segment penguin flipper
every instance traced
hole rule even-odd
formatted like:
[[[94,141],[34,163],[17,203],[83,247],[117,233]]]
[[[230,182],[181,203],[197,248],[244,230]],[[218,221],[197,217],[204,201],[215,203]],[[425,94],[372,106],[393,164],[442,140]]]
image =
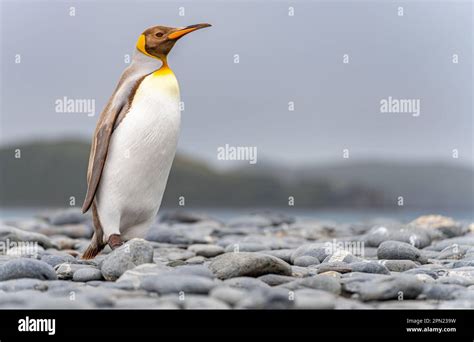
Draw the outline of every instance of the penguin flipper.
[[[133,97],[139,85],[146,75],[138,77],[133,77],[126,71],[122,76],[118,86],[101,114],[96,127],[91,147],[87,176],[88,187],[85,199],[82,208],[83,213],[87,212],[91,206],[97,190],[102,173],[106,160],[112,133],[117,127],[126,115],[130,108]]]
[[[107,155],[109,145],[114,122],[110,123],[105,123],[101,126],[99,121],[98,130],[93,141],[92,147],[91,147],[89,175],[88,180],[88,187],[85,199],[82,208],[83,213],[87,212],[92,204],[102,173]]]

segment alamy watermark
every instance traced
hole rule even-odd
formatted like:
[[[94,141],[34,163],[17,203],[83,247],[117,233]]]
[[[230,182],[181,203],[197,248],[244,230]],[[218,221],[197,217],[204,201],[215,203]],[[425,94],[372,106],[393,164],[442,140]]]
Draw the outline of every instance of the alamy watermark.
[[[348,255],[360,256],[363,257],[364,255],[364,241],[338,241],[336,238],[331,241],[327,241],[324,245],[325,253],[331,256],[331,262],[336,261],[341,261]]]
[[[65,96],[55,100],[55,111],[58,113],[67,113],[76,114],[83,113],[90,117],[95,116],[95,99],[75,99]]]
[[[217,148],[217,160],[238,161],[242,160],[249,161],[249,164],[257,164],[257,146],[230,146],[229,144],[225,144],[225,146],[221,146]]]
[[[0,241],[0,255],[10,255],[14,256],[31,255],[37,255],[39,251],[39,246],[36,241],[32,242],[26,241],[12,241],[7,239],[4,241]]]
[[[55,319],[37,319],[26,316],[25,318],[18,321],[18,332],[46,332],[50,335],[55,335],[56,330]]]
[[[380,100],[380,113],[403,113],[410,114],[414,117],[420,116],[420,99],[400,99],[392,98],[390,95],[388,98]]]

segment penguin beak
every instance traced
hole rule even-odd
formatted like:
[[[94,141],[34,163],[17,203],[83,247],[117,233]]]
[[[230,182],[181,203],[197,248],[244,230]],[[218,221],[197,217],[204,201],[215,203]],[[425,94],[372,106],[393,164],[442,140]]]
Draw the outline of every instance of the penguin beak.
[[[203,28],[210,27],[211,25],[206,23],[202,23],[200,24],[192,25],[185,27],[176,29],[176,30],[172,32],[168,35],[168,39],[178,39],[189,33]]]

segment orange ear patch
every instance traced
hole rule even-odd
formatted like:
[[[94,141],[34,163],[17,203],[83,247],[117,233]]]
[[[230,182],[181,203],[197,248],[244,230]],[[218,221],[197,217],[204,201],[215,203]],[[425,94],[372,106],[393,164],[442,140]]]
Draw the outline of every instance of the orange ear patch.
[[[156,58],[156,57],[150,54],[146,51],[145,46],[146,39],[144,34],[142,34],[138,39],[136,46],[139,51],[146,55],[151,57]]]

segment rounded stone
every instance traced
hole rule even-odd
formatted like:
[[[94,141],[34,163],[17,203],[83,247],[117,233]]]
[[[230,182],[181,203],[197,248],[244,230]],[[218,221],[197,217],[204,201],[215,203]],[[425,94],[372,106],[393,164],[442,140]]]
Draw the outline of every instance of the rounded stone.
[[[107,280],[111,280],[113,281],[117,279],[126,271],[142,264],[153,262],[153,248],[150,243],[142,239],[132,239],[106,256],[101,266],[101,270],[103,277]]]
[[[209,266],[210,270],[215,273],[218,278],[223,279],[245,276],[257,277],[261,275],[272,273],[273,274],[291,275],[291,266],[282,260],[272,256],[258,253],[238,252],[240,253],[226,253],[219,256],[214,259]]]
[[[0,266],[0,281],[11,280],[9,279],[31,278],[43,280],[54,280],[58,278],[53,268],[48,264],[44,262],[37,260],[31,259],[21,258],[11,260]]]
[[[86,268],[78,269],[73,275],[73,281],[80,282],[85,282],[97,280],[102,280],[103,278],[101,271],[99,269],[91,267]]]
[[[198,256],[202,256],[208,258],[214,257],[218,255],[223,254],[225,251],[223,247],[216,245],[196,244],[188,247],[188,250],[194,253]]]
[[[378,249],[377,253],[378,259],[399,260],[409,260],[416,261],[422,263],[428,262],[419,249],[407,243],[396,241],[386,241],[381,243]]]
[[[410,260],[381,260],[380,263],[386,267],[389,271],[396,272],[404,272],[411,269],[419,267],[418,266],[414,261]]]
[[[236,305],[238,302],[249,296],[248,292],[242,289],[228,286],[218,286],[211,290],[210,297],[218,299],[231,305],[232,306]]]
[[[290,290],[295,290],[305,288],[320,290],[337,294],[341,294],[341,285],[338,279],[334,277],[323,275],[314,276],[296,280],[292,282],[285,284],[281,285],[280,287],[286,288]]]
[[[164,275],[151,276],[144,278],[139,287],[147,291],[155,292],[161,295],[185,293],[206,294],[219,284],[215,281],[208,278],[194,275],[172,275],[162,274]]]
[[[72,263],[77,262],[75,258],[68,254],[59,255],[55,254],[49,254],[42,256],[41,261],[45,262],[51,266],[54,267],[59,264],[66,263]]]
[[[294,263],[292,263],[296,266],[307,267],[312,265],[316,265],[320,264],[320,262],[318,258],[312,256],[304,255],[306,256],[301,256],[294,259]]]
[[[296,249],[291,256],[291,262],[294,263],[295,259],[302,256],[311,256],[317,258],[321,263],[329,254],[328,248],[320,244],[306,244],[308,245],[303,245]]]

